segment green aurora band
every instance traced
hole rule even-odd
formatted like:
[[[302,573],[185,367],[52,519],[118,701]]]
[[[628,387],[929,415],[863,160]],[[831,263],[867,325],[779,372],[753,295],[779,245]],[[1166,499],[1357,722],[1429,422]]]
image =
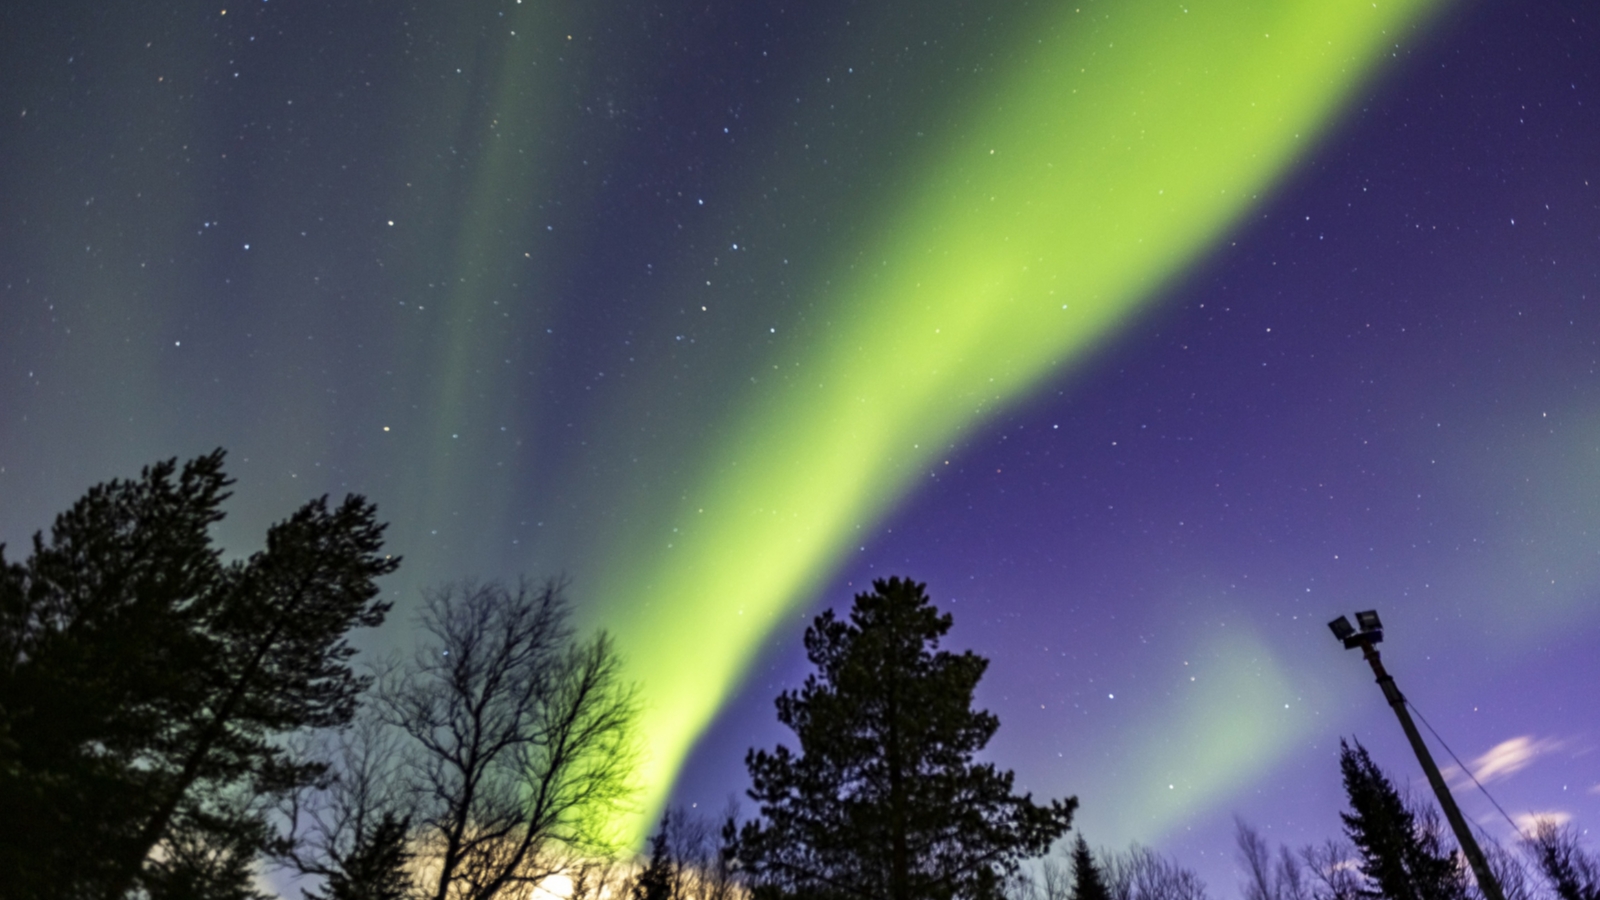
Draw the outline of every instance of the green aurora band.
[[[978,121],[914,176],[915,188],[868,228],[869,244],[835,264],[829,295],[814,299],[835,325],[819,337],[780,350],[771,375],[750,387],[666,516],[670,529],[635,528],[598,554],[612,565],[584,590],[604,601],[604,615],[646,692],[641,813],[621,826],[640,837],[667,795],[677,770],[775,625],[802,604],[845,555],[858,529],[878,519],[953,442],[1036,385],[1089,355],[1164,284],[1224,235],[1289,168],[1429,4],[1420,0],[1241,1],[1212,3],[1138,2],[1101,12],[1091,25],[1081,10],[1059,5],[1046,15]],[[1225,752],[1247,735],[1279,747],[1304,721],[1260,721],[1214,745],[1202,799],[1262,761]],[[1216,735],[1231,727],[1220,697],[1184,714]],[[1269,659],[1262,666],[1270,680],[1284,678]]]
[[[516,561],[534,572],[566,568],[619,642],[646,701],[640,809],[616,825],[636,841],[653,820],[685,758],[779,623],[789,624],[850,549],[964,434],[1086,358],[1254,207],[1432,4],[1432,0],[1124,0],[1038,8],[1007,62],[910,167],[832,262],[808,268],[807,328],[785,329],[770,358],[709,364],[697,387],[748,384],[716,418],[697,408],[660,413],[649,390],[595,396],[611,426],[654,413],[673,452],[639,462],[659,478],[614,478],[627,448],[599,461],[551,459],[507,436],[540,391],[502,376],[543,351],[515,329],[558,307],[560,266],[574,246],[531,201],[598,151],[560,144],[564,97],[593,95],[627,65],[584,41],[613,10],[602,4],[517,3],[504,8],[416,4],[371,46],[408,48],[377,87],[339,102],[384,107],[377,134],[349,128],[326,90],[334,78],[366,91],[367,74],[305,64],[268,92],[275,106],[298,96],[296,142],[249,131],[250,142],[285,148],[238,172],[242,127],[215,114],[238,67],[219,17],[97,8],[82,27],[118,53],[107,70],[133,73],[82,99],[95,142],[40,143],[17,171],[69,169],[96,205],[60,213],[59,180],[29,180],[19,201],[43,226],[19,237],[27,254],[55,259],[53,292],[83,298],[77,329],[38,338],[58,384],[76,380],[67,360],[93,374],[93,390],[63,393],[34,431],[85,449],[87,470],[120,473],[119,448],[153,460],[196,426],[195,451],[210,449],[215,428],[255,451],[236,460],[242,493],[222,537],[249,544],[303,489],[294,471],[356,471],[405,541],[403,578],[459,573],[479,544],[515,519],[513,479],[557,482],[540,501],[556,532]],[[1259,769],[1309,723],[1278,701],[1302,693],[1264,643],[1244,634],[1223,648],[1184,648],[1189,658],[1216,660],[1215,681],[1135,728],[1117,758],[1165,786],[1177,745],[1207,764],[1180,789],[1139,794],[1125,826],[1149,835]],[[234,360],[225,383],[188,358],[224,305],[244,312],[226,325],[268,351]],[[377,314],[352,341],[337,339],[352,299],[378,296]],[[385,373],[370,394],[355,379],[345,400],[328,391],[329,373]],[[356,229],[372,254],[348,253],[335,225]],[[222,215],[224,237],[195,239],[196,223]],[[374,190],[387,198],[381,211],[343,209]],[[685,260],[677,263],[684,306],[696,285]],[[207,185],[238,192],[235,215]],[[106,440],[106,422],[128,422],[123,438]],[[223,410],[200,427],[190,409]],[[793,172],[770,181],[804,192]],[[37,497],[72,496],[79,483]]]

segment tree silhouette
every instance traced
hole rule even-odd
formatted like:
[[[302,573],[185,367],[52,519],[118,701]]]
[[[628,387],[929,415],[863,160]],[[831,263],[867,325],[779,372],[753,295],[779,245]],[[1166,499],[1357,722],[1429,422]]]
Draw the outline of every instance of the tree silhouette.
[[[1069,826],[1076,799],[1040,804],[1012,793],[1013,775],[973,761],[1000,724],[990,712],[972,710],[973,693],[988,661],[968,651],[959,655],[938,649],[953,620],[932,606],[919,583],[893,578],[874,582],[874,592],[858,595],[847,622],[828,611],[817,617],[804,636],[808,657],[817,668],[798,692],[784,692],[776,701],[779,720],[797,734],[799,749],[751,750],[746,760],[761,818],[744,824],[737,841],[737,855],[752,876],[757,897],[864,898],[903,900],[995,897],[1022,857],[1042,854]]]
[[[727,900],[739,894],[738,879],[723,845],[718,841],[718,829],[712,819],[696,815],[680,805],[664,812],[656,834],[651,838],[649,859],[632,880],[631,897],[635,900]],[[729,824],[735,820],[738,806],[732,800],[724,815],[724,839]]]
[[[1358,741],[1353,748],[1341,739],[1340,765],[1351,812],[1341,814],[1347,835],[1361,855],[1360,870],[1372,884],[1364,894],[1389,900],[1465,900],[1468,892],[1459,862],[1441,846],[1437,823],[1420,822]]]
[[[508,894],[519,896],[552,875],[572,869],[585,856],[599,856],[615,848],[606,828],[632,789],[635,690],[623,680],[620,660],[606,634],[582,641],[574,635],[562,586],[462,582],[429,593],[419,620],[423,639],[409,664],[390,672],[377,695],[382,717],[405,737],[406,768],[420,850],[428,865],[426,894],[437,900],[487,900]]]
[[[651,853],[648,863],[635,881],[632,891],[632,900],[675,900],[675,887],[678,865],[670,853],[668,844],[669,840],[670,813],[664,814],[660,827],[651,841]]]
[[[1547,820],[1538,822],[1528,843],[1528,849],[1534,857],[1540,870],[1560,900],[1600,900],[1600,862],[1584,851],[1574,830]]]
[[[1073,877],[1071,900],[1110,900],[1110,895],[1100,868],[1096,862],[1085,839],[1080,834],[1073,843],[1071,858]]]
[[[98,484],[56,520],[48,541],[36,534],[30,558],[20,564],[0,563],[0,739],[0,862],[13,897],[74,895],[118,898],[143,880],[149,890],[201,877],[200,869],[177,870],[186,850],[225,847],[248,861],[247,841],[267,841],[263,805],[239,800],[277,794],[316,776],[320,767],[295,756],[278,737],[300,730],[347,723],[366,681],[349,670],[348,630],[380,623],[389,605],[377,600],[376,580],[399,563],[380,553],[382,530],[371,504],[353,495],[336,507],[315,499],[269,530],[266,550],[224,565],[211,535],[229,486],[220,450],[177,467],[175,459],[146,467],[139,479]],[[213,859],[205,879],[245,869]]]
[[[1148,847],[1135,844],[1122,852],[1102,853],[1101,866],[1108,893],[1113,900],[1209,900],[1205,884],[1196,874],[1169,858]]]
[[[327,876],[322,892],[307,895],[312,900],[403,900],[410,895],[412,884],[408,869],[413,854],[406,848],[410,833],[409,819],[389,812],[382,815],[374,827],[353,845],[349,853],[336,860],[336,866]]]
[[[1306,880],[1301,860],[1286,847],[1280,846],[1275,857],[1268,843],[1252,826],[1235,816],[1237,860],[1245,871],[1247,879],[1241,886],[1244,900],[1308,900],[1314,888]]]

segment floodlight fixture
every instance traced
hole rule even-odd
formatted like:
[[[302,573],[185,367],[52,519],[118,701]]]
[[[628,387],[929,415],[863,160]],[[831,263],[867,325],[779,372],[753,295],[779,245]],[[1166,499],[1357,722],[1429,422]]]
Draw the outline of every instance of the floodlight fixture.
[[[1342,642],[1346,641],[1356,634],[1356,630],[1346,616],[1342,615],[1328,624],[1335,637]]]
[[[1387,701],[1395,713],[1473,872],[1476,881],[1486,900],[1505,900],[1505,894],[1469,828],[1428,749],[1410,716],[1405,698],[1383,665],[1376,646],[1383,638],[1382,623],[1375,609],[1355,613],[1358,629],[1343,615],[1328,623],[1331,630],[1347,649],[1361,648]]]
[[[1359,633],[1346,617],[1342,615],[1328,624],[1335,637],[1342,642],[1347,650],[1365,646],[1369,647],[1382,641],[1382,630],[1368,627],[1368,622],[1377,622],[1377,615],[1374,610],[1355,614],[1362,627]]]

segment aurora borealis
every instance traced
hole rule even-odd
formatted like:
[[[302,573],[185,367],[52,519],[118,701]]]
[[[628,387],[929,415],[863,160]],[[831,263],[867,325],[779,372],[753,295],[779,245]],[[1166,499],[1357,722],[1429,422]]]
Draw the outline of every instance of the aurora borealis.
[[[0,16],[7,130],[0,139],[0,538],[15,546],[92,482],[224,445],[239,483],[223,540],[245,545],[306,496],[357,490],[377,502],[406,565],[390,585],[402,609],[377,643],[405,645],[405,606],[422,586],[460,577],[567,574],[587,623],[614,631],[646,693],[646,809],[668,797],[713,808],[742,787],[744,748],[778,740],[770,698],[800,678],[799,635],[809,616],[881,574],[914,576],[957,618],[954,639],[994,659],[981,696],[1003,723],[992,753],[1036,794],[1080,796],[1082,829],[1095,844],[1142,840],[1177,852],[1226,896],[1233,811],[1288,841],[1316,840],[1337,828],[1336,737],[1357,733],[1386,767],[1408,773],[1404,745],[1358,661],[1337,651],[1324,622],[1375,605],[1391,627],[1385,655],[1402,686],[1463,757],[1527,737],[1496,794],[1504,805],[1600,822],[1592,733],[1599,525],[1600,141],[1593,15],[1579,4],[1360,2],[779,4],[266,3],[10,5]]]

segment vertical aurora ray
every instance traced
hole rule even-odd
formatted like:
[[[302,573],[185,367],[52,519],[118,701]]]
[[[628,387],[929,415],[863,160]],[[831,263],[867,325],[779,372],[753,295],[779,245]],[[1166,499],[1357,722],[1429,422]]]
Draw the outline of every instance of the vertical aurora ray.
[[[1205,250],[1285,171],[1426,2],[1341,2],[1124,5],[1094,18],[1072,8],[1054,11],[968,128],[910,180],[916,185],[865,230],[872,238],[835,264],[827,294],[814,299],[832,326],[781,351],[736,405],[675,506],[649,528],[637,527],[600,554],[614,565],[590,585],[647,690],[644,816],[629,824],[637,835],[664,797],[677,767],[741,675],[764,637],[841,560],[856,529],[874,522],[946,447],[1045,378],[1089,354],[1175,272]]]
[[[551,172],[560,170],[563,80],[571,77],[569,34],[581,17],[576,6],[543,3],[483,4],[417,9],[419,35],[439,36],[418,95],[399,105],[413,132],[413,146],[398,170],[389,209],[399,232],[391,289],[419,314],[397,327],[390,340],[400,358],[423,361],[408,371],[410,394],[418,399],[414,433],[397,438],[394,465],[407,472],[396,518],[444,539],[414,542],[409,565],[418,572],[459,574],[463,559],[474,558],[469,545],[503,529],[514,477],[506,462],[513,447],[520,468],[537,466],[530,447],[506,435],[506,424],[532,421],[517,409],[532,392],[524,379],[529,369],[517,328],[540,318],[554,304],[544,281],[554,267],[548,242],[539,240],[535,225],[553,193]]]
[[[100,422],[139,420],[141,451],[156,456],[167,449],[149,435],[179,418],[145,403],[167,378],[193,377],[193,369],[173,338],[194,315],[179,298],[209,286],[169,248],[180,246],[212,211],[184,191],[184,174],[200,179],[218,178],[226,142],[195,127],[197,109],[173,98],[200,81],[219,60],[205,50],[194,50],[204,24],[147,11],[100,10],[87,14],[63,10],[52,18],[51,26],[91,47],[111,46],[68,75],[41,81],[45,90],[20,94],[30,99],[63,89],[77,78],[105,88],[78,98],[74,115],[34,105],[12,114],[20,127],[7,136],[4,204],[14,218],[0,237],[17,258],[43,262],[31,277],[7,271],[5,280],[29,278],[49,308],[61,307],[60,326],[30,333],[20,303],[9,298],[2,313],[9,336],[23,346],[50,388],[50,398],[34,419],[43,433],[79,446],[93,463],[107,467],[122,447],[99,439]],[[16,42],[11,61],[25,71],[47,71],[46,47]],[[86,136],[73,130],[79,115],[97,124]],[[20,360],[24,356],[7,346],[3,355]],[[64,193],[74,199],[62,213]],[[7,408],[21,405],[8,395]]]

